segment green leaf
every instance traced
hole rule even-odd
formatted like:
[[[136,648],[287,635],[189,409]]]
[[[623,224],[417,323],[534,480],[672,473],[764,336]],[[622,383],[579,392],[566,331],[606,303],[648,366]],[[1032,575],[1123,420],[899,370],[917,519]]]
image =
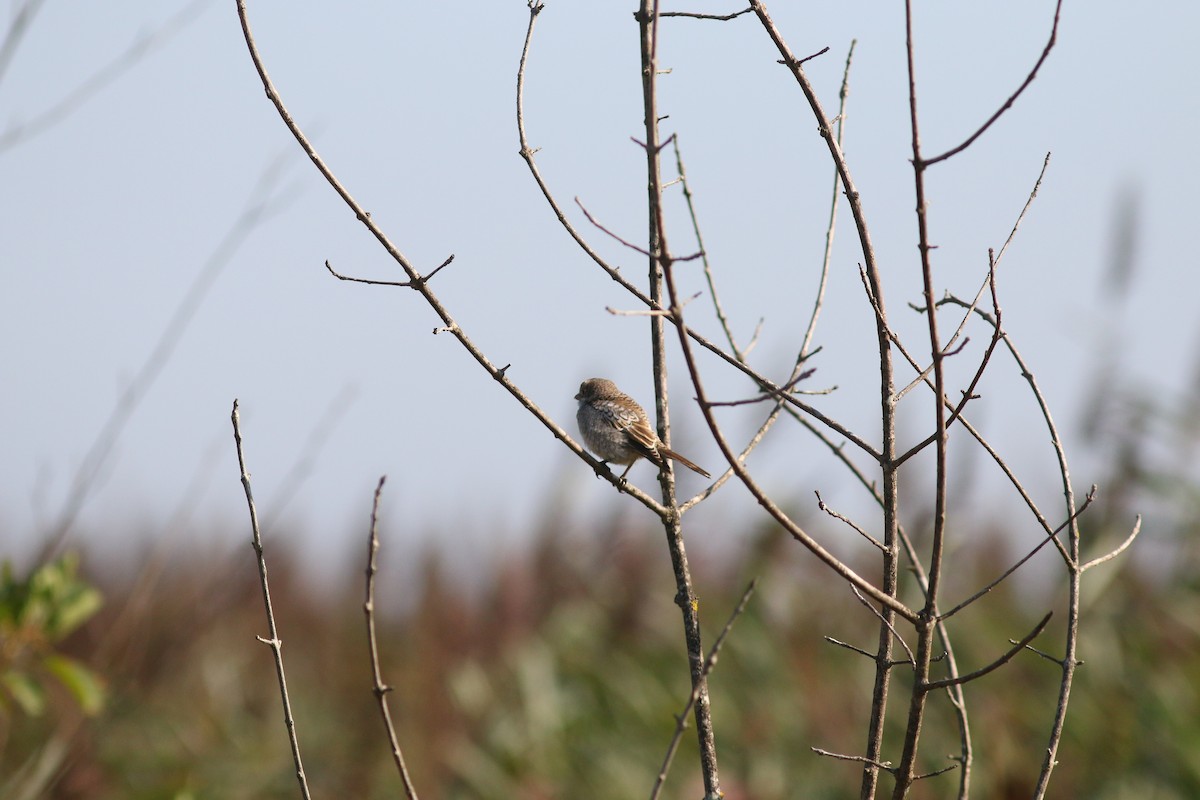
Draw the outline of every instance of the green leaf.
[[[76,554],[68,553],[57,560],[40,566],[24,581],[12,581],[10,569],[4,571],[0,585],[0,619],[8,619],[18,626],[40,631],[50,641],[57,641],[67,636],[95,614],[102,604],[102,594],[78,577],[79,559]]]
[[[44,662],[46,669],[54,675],[68,690],[74,697],[84,712],[89,715],[95,715],[102,709],[106,699],[106,692],[101,679],[97,674],[83,664],[64,656],[54,655],[46,657]]]
[[[34,678],[22,672],[11,670],[3,674],[3,683],[9,694],[20,708],[29,716],[39,716],[44,712],[46,703],[44,690]]]
[[[102,605],[103,599],[99,591],[86,584],[73,580],[70,584],[63,587],[51,622],[48,626],[48,632],[56,641],[68,635],[94,615]]]

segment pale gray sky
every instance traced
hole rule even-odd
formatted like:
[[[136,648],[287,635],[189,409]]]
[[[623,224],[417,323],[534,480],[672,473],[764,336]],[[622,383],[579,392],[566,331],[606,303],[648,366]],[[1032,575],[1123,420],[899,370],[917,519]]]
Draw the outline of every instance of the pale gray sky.
[[[323,270],[325,258],[345,273],[388,279],[402,276],[306,160],[265,98],[242,41],[233,0],[221,1],[54,127],[0,152],[0,441],[0,555],[25,553],[56,518],[88,448],[204,265],[274,163],[284,204],[252,233],[212,284],[166,368],[140,404],[75,525],[77,536],[112,553],[121,541],[220,535],[222,546],[248,537],[229,424],[230,402],[238,396],[259,511],[316,561],[358,555],[375,479],[387,473],[390,535],[416,542],[436,533],[461,544],[516,543],[554,491],[566,491],[576,515],[622,502],[501,391],[450,337],[430,335],[437,319],[412,291],[339,284]],[[574,434],[572,397],[581,379],[604,374],[650,406],[651,390],[644,318],[609,316],[604,306],[634,306],[565,236],[519,159],[514,114],[515,73],[528,16],[524,2],[299,4],[250,0],[255,35],[285,102],[341,179],[423,271],[456,254],[434,286],[464,328],[535,399]],[[999,275],[1007,327],[1023,346],[1075,448],[1084,380],[1099,357],[1121,358],[1124,378],[1179,392],[1191,378],[1197,337],[1195,217],[1200,115],[1195,38],[1200,6],[1184,2],[1141,4],[1096,0],[1066,3],[1058,46],[1017,106],[968,152],[930,172],[930,218],[938,281],[957,293],[972,293],[1027,197],[1047,151],[1054,152],[1044,186]],[[822,246],[832,169],[804,100],[753,16],[726,23],[662,20],[664,133],[678,133],[726,306],[743,340],[767,317],[754,365],[773,377],[785,376],[810,307]],[[527,79],[527,125],[543,174],[591,243],[631,275],[643,275],[644,260],[589,226],[571,200],[577,195],[608,227],[636,240],[645,230],[639,80],[634,4],[549,2],[539,18]],[[832,113],[848,44],[856,38],[846,150],[868,213],[898,329],[919,337],[924,322],[904,306],[919,299],[900,3],[799,4],[776,1],[770,10],[796,53],[831,50],[806,66]],[[923,140],[929,154],[956,144],[1000,104],[1039,56],[1050,26],[1052,2],[921,3],[917,20]],[[41,113],[184,3],[46,3],[0,82],[0,133]],[[856,270],[860,257],[844,208],[812,385],[841,387],[818,403],[834,417],[877,439],[873,335]],[[999,360],[976,412],[1049,502],[1058,492],[1043,435],[1011,363]],[[856,494],[813,443],[793,431],[762,453],[768,484],[801,504],[816,490],[849,506]],[[1115,210],[1123,188],[1141,200],[1135,280],[1116,314],[1100,301]],[[678,448],[714,472],[720,463],[677,368],[673,402]],[[283,483],[332,403],[341,410],[298,494],[282,509]],[[741,489],[728,487],[699,515],[703,526],[757,513]],[[728,398],[745,396],[745,383],[709,360],[711,386]],[[924,434],[929,402],[914,391],[905,422],[908,441]],[[690,324],[715,337],[707,293],[689,307]],[[738,3],[670,3],[667,10],[735,11]],[[1117,353],[1098,355],[1095,347],[1116,327],[1127,332]],[[162,530],[174,512],[192,503],[192,520],[179,530]],[[674,250],[690,250],[683,217],[673,217]],[[760,412],[728,415],[733,430],[748,430]],[[977,330],[960,369],[972,366],[984,339]],[[702,288],[696,268],[680,267],[687,287]],[[632,480],[653,488],[653,469],[642,465]],[[1077,455],[1080,489],[1095,479]]]

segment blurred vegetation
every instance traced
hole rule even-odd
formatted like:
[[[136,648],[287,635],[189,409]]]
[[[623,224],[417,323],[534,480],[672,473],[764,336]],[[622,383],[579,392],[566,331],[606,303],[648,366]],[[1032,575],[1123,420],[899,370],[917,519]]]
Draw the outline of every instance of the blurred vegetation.
[[[464,588],[434,555],[427,556],[408,611],[379,619],[383,663],[402,746],[424,798],[628,798],[648,795],[688,690],[684,648],[665,549],[652,529],[633,527],[616,515],[580,531],[548,511],[532,547],[497,566],[484,587]],[[72,557],[44,566],[23,583],[5,573],[2,599],[3,665],[7,688],[0,750],[0,789],[7,798],[292,798],[297,794],[269,650],[253,638],[266,628],[250,549],[239,547],[236,556],[151,560],[131,579],[93,576],[108,600],[99,611],[99,592],[81,582]],[[1154,523],[1129,557],[1093,571],[1085,587],[1082,656],[1051,796],[1099,798],[1191,798],[1200,796],[1200,603],[1197,483],[1187,478],[1197,433],[1185,403],[1173,410],[1117,395],[1094,416],[1093,455],[1112,465],[1097,503],[1083,517],[1085,537],[1101,553],[1126,535],[1136,507],[1149,507]],[[872,675],[868,659],[822,640],[823,635],[870,647],[875,622],[844,588],[766,525],[735,558],[696,566],[697,584],[711,643],[751,576],[760,576],[760,590],[734,628],[711,679],[723,783],[728,798],[847,797],[857,793],[856,765],[815,756],[812,745],[850,754],[861,749]],[[272,550],[272,584],[301,744],[314,796],[370,798],[401,794],[372,695],[357,571],[342,587],[318,593],[276,547]],[[1030,797],[1052,711],[1058,669],[1028,653],[967,689],[976,753],[974,797]],[[967,669],[991,659],[1056,601],[1007,583],[952,624],[959,662]],[[966,586],[986,582],[1017,553],[1001,520],[975,527],[987,542],[953,578]],[[955,749],[957,733],[943,699],[930,711],[924,769]],[[689,729],[663,796],[692,799],[701,795]],[[954,773],[917,784],[913,797],[953,797]],[[87,681],[68,680],[52,663],[70,663]]]

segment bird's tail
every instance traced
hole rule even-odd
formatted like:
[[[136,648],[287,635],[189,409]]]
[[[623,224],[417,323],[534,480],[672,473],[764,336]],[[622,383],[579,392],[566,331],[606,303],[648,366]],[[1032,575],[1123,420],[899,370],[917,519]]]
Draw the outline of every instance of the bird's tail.
[[[707,478],[713,477],[708,472],[696,464],[680,454],[665,447],[660,446],[657,451],[664,457],[677,461],[693,471]]]

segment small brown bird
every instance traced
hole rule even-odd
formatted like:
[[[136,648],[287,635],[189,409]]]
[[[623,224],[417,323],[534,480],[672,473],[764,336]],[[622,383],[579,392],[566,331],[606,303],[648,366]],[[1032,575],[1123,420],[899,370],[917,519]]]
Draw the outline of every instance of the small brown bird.
[[[575,399],[579,401],[577,422],[584,441],[589,449],[604,461],[626,466],[625,472],[619,476],[623,479],[638,458],[645,458],[660,468],[664,467],[664,459],[672,459],[707,478],[712,478],[709,473],[688,459],[666,447],[659,439],[642,407],[634,400],[620,391],[612,381],[604,378],[592,378],[583,382]]]

